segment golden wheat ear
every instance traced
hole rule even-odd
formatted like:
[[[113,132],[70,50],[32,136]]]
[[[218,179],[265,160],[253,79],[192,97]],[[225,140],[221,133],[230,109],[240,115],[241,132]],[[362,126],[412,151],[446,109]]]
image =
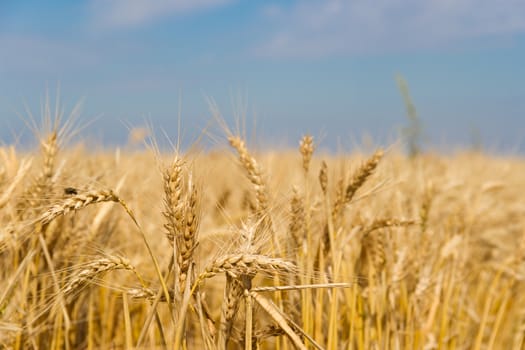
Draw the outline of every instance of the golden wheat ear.
[[[43,224],[48,224],[58,217],[73,211],[77,211],[90,205],[103,202],[121,202],[120,198],[111,190],[93,190],[74,195],[57,204],[54,205],[43,213],[39,221]]]
[[[107,255],[91,261],[84,265],[81,269],[74,273],[72,278],[67,283],[62,291],[67,296],[73,294],[97,277],[106,272],[117,270],[125,270],[136,271],[135,267],[130,262],[128,259],[121,257]]]
[[[310,135],[304,135],[300,142],[300,147],[299,149],[302,156],[303,166],[304,173],[307,174],[309,173],[311,158],[312,160],[312,155],[315,149],[315,146],[313,141],[313,137]]]
[[[228,140],[231,146],[235,148],[238,154],[239,160],[245,171],[249,180],[252,184],[255,192],[256,202],[256,211],[262,215],[268,210],[269,206],[267,192],[267,186],[262,174],[262,170],[255,158],[249,153],[244,140],[239,137],[234,136],[230,136]]]

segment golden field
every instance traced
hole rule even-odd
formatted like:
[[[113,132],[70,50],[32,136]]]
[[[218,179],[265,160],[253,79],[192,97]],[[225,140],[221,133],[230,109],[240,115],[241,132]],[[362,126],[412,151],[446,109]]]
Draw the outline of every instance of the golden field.
[[[316,141],[305,135],[295,150],[274,152],[253,149],[238,134],[225,131],[224,142],[211,151],[157,152],[154,147],[142,151],[120,150],[90,153],[82,147],[64,146],[60,130],[40,132],[40,148],[24,153],[7,144],[0,151],[0,348],[13,349],[348,349],[521,349],[525,348],[525,160],[465,152],[454,155],[421,154],[409,159],[394,149],[334,155],[318,153]]]

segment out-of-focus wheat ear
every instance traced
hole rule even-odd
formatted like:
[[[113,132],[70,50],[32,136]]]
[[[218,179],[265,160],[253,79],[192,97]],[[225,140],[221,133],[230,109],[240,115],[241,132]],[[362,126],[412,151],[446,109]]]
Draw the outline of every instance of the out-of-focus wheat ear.
[[[179,272],[178,277],[180,291],[184,290],[188,276],[188,271],[189,267],[193,262],[193,254],[198,242],[198,238],[197,236],[199,224],[199,216],[198,191],[196,185],[194,184],[190,175],[188,187],[190,191],[189,196],[187,200],[185,214],[185,227],[181,233],[177,237],[177,260]],[[190,281],[191,284],[194,281]]]
[[[356,172],[353,176],[350,182],[346,188],[345,195],[345,203],[349,203],[352,199],[357,191],[373,173],[382,157],[383,157],[383,150],[377,150]]]
[[[384,266],[386,261],[385,248],[385,236],[383,231],[377,230],[372,233],[367,234],[365,239],[363,239],[362,244],[362,248],[363,258],[372,264],[374,275],[375,276],[382,270]]]
[[[58,149],[57,131],[52,131],[46,139],[41,142],[41,147],[43,158],[43,167],[41,172],[34,181],[33,189],[28,194],[32,197],[31,203],[36,204],[36,200],[41,200],[41,196],[49,192],[52,186],[56,156]]]
[[[111,190],[97,190],[93,191],[89,191],[75,195],[66,199],[60,203],[56,204],[50,208],[40,217],[39,221],[44,225],[48,224],[56,218],[62,215],[64,215],[72,211],[76,211],[86,207],[92,204],[103,202],[121,202],[120,198]]]
[[[328,186],[328,170],[326,161],[323,160],[321,164],[321,168],[319,174],[319,183],[323,193],[326,197]]]
[[[64,295],[70,295],[84,286],[98,276],[109,271],[121,269],[135,271],[135,268],[126,258],[114,256],[106,256],[92,261],[87,264],[79,271],[73,274],[71,280],[69,280],[63,290]]]
[[[313,141],[313,137],[310,135],[304,135],[301,140],[299,149],[302,156],[303,164],[303,169],[305,174],[308,174],[310,166],[312,155],[315,149],[315,146]]]
[[[219,217],[221,217],[223,213],[223,212],[229,204],[231,198],[232,192],[229,188],[225,188],[217,198],[215,208],[215,215]]]
[[[80,228],[73,230],[69,229],[68,225],[64,225],[64,221],[60,222],[56,221],[58,225],[49,225],[44,232],[47,246],[52,253],[52,258],[58,269],[62,269],[67,266],[75,263],[75,260],[79,260],[79,253],[84,248],[87,241],[86,238],[89,234],[87,227]]]
[[[261,344],[260,343],[266,339],[274,337],[278,337],[286,334],[277,324],[271,324],[259,329],[254,329],[252,336],[252,340],[253,348],[259,348],[261,347],[254,347]],[[233,328],[232,333],[230,339],[246,348],[245,340],[246,342],[247,338],[242,336],[243,335],[239,329]]]
[[[345,187],[344,185],[345,181],[343,177],[341,177],[337,182],[335,197],[332,208],[332,219],[335,227],[339,227],[339,221],[345,202]]]
[[[432,203],[435,194],[435,190],[431,182],[426,186],[419,214],[420,218],[420,225],[422,234],[426,233],[428,225],[429,216]]]
[[[409,250],[407,246],[403,246],[398,252],[397,250],[397,255],[395,263],[391,267],[390,282],[390,286],[394,286],[401,282],[406,276],[408,272],[407,267],[409,264]]]
[[[319,243],[319,248],[317,251],[317,255],[315,264],[318,265],[321,251],[325,256],[332,250],[331,241],[334,241],[335,232],[341,227],[343,210],[345,203],[345,187],[344,185],[345,181],[342,176],[337,182],[335,197],[330,209],[329,197],[327,196],[328,192],[323,191],[325,195],[326,219],[326,223],[323,228],[321,239]],[[320,178],[321,180],[321,173]]]
[[[363,238],[366,238],[367,235],[374,231],[382,228],[395,227],[403,227],[410,226],[416,224],[416,220],[404,219],[400,219],[390,218],[388,219],[377,219],[373,221],[370,225],[363,230]]]
[[[182,160],[178,157],[167,170],[165,170],[163,175],[164,185],[164,210],[163,214],[166,220],[165,227],[167,231],[166,234],[169,241],[172,246],[175,244],[175,237],[182,232],[185,224],[184,205],[182,198],[183,187]]]
[[[242,297],[244,293],[244,288],[241,283],[241,282],[227,274],[226,283],[223,300],[221,308],[221,316],[217,341],[217,345],[219,349],[227,349],[228,343],[230,339],[234,322],[240,303]]]
[[[167,302],[167,300],[163,294],[163,290],[155,290],[155,291],[145,287],[140,288],[132,288],[125,291],[127,295],[134,300],[145,300],[154,301],[159,295],[159,302]],[[173,300],[174,296],[174,290],[169,290],[170,300]]]
[[[41,144],[42,149],[44,158],[44,165],[42,173],[42,177],[45,178],[46,183],[51,183],[53,176],[55,161],[58,148],[57,132],[53,131],[48,137],[46,141]]]
[[[375,232],[376,231],[384,228],[395,227],[404,227],[416,224],[414,220],[386,219],[377,219],[363,231],[362,240],[362,244],[361,265],[365,265],[369,262],[371,263],[375,273],[380,272],[384,267],[386,260],[385,246],[386,240],[385,235],[383,231]]]
[[[7,171],[6,170],[4,166],[0,167],[0,187],[1,189],[4,185],[6,181],[6,175]]]
[[[256,197],[256,210],[260,215],[264,215],[267,212],[269,205],[267,193],[267,186],[263,178],[262,171],[256,160],[249,152],[245,144],[244,140],[237,136],[230,136],[228,138],[230,145],[236,149],[241,163],[246,172],[248,178],[254,188]]]
[[[53,131],[46,138],[41,140],[41,148],[43,160],[43,164],[41,172],[34,178],[29,186],[25,189],[20,201],[17,205],[17,212],[21,219],[25,219],[31,215],[37,215],[41,212],[36,208],[41,208],[43,204],[47,203],[47,200],[52,189],[54,165],[58,147],[57,133]]]
[[[427,264],[422,267],[419,272],[418,279],[413,295],[417,301],[422,299],[424,295],[428,290],[432,283],[432,279],[433,265],[431,264]]]
[[[290,235],[288,238],[288,255],[293,262],[296,263],[301,259],[301,255],[305,253],[308,240],[308,236],[306,226],[306,217],[304,205],[304,197],[299,194],[299,191],[294,185],[292,197],[290,202],[291,214],[289,227]],[[299,301],[299,293],[295,291],[286,292],[286,298],[289,305],[297,305]],[[287,285],[295,285],[300,284],[300,279],[298,275],[290,274],[287,279]],[[291,308],[292,317],[296,320],[299,316],[299,313],[296,307]]]
[[[294,185],[292,196],[290,203],[291,210],[291,214],[289,228],[293,244],[289,247],[294,251],[298,248],[301,247],[306,235],[305,228],[305,211],[303,199],[299,193],[298,189]]]
[[[256,207],[255,206],[254,201],[252,198],[252,193],[248,190],[244,190],[242,195],[241,204],[241,209],[244,211],[254,212],[256,211]]]

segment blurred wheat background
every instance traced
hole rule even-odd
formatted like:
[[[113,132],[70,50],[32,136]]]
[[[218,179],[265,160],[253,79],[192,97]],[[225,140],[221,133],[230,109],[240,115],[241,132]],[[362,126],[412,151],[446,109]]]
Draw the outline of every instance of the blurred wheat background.
[[[47,108],[35,133],[41,147],[24,151],[8,144],[0,148],[0,347],[8,349],[238,349],[522,349],[525,345],[525,207],[523,203],[525,162],[519,158],[490,156],[466,151],[449,157],[422,151],[407,155],[395,147],[334,155],[317,152],[318,142],[308,134],[297,141],[297,150],[279,151],[253,149],[243,135],[223,126],[222,140],[212,150],[160,151],[153,141],[145,150],[121,150],[92,152],[70,140],[74,133],[69,122]],[[130,143],[139,142],[148,132],[139,129],[130,133]]]

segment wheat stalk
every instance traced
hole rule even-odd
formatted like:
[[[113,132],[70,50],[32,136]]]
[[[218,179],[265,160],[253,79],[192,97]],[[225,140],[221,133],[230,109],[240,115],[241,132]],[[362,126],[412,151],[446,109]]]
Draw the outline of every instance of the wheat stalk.
[[[297,349],[306,349],[306,347],[302,341],[299,336],[290,326],[280,310],[271,301],[259,294],[255,292],[250,292],[250,296],[258,303],[261,308],[267,312],[285,333],[289,338]]]

